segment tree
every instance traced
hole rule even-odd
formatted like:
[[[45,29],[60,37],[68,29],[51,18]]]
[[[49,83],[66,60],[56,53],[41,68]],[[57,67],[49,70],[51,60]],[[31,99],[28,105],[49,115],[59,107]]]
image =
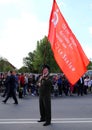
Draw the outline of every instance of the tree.
[[[34,53],[30,52],[29,52],[27,57],[23,58],[23,62],[25,67],[27,67],[29,71],[33,72],[34,71],[33,64],[34,59],[34,55],[35,51]]]
[[[90,62],[87,68],[89,69],[87,70],[92,70],[92,61],[90,59]]]
[[[48,41],[46,35],[42,40],[38,41],[37,40],[37,45],[36,50],[32,53],[33,52],[29,52],[27,57],[23,58],[23,62],[25,67],[27,67],[30,72],[38,73],[41,72],[41,68],[43,64],[48,64],[51,68],[51,72],[60,72],[60,70],[54,59],[50,44]]]
[[[13,65],[9,63],[7,59],[0,57],[0,72],[6,72],[10,70],[14,69]]]
[[[31,63],[31,65],[34,71],[39,73],[40,71],[41,73],[41,68],[43,64],[48,64],[50,66],[51,70],[51,72],[61,72],[53,56],[53,55],[50,44],[48,41],[46,35],[42,40],[38,41],[37,42],[37,47],[35,51],[33,53],[33,57],[32,58],[27,58],[26,57],[25,62],[28,67],[27,63],[27,61],[30,61],[28,63]],[[28,56],[30,57],[30,55]]]
[[[29,67],[22,66],[24,67],[22,67],[17,71],[20,73],[29,73],[30,72],[28,68]]]

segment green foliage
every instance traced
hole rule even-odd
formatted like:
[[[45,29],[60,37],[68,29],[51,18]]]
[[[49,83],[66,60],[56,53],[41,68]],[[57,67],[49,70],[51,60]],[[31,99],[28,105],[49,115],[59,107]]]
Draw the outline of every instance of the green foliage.
[[[7,61],[7,59],[0,57],[0,72],[6,72],[10,70],[14,69],[11,64]]]
[[[61,72],[61,71],[56,62],[54,58],[52,50],[49,42],[48,41],[47,37],[45,36],[42,40],[38,41],[37,42],[37,46],[35,51],[33,52],[29,52],[27,57],[23,58],[23,60],[24,66],[19,69],[18,72],[22,73],[22,72],[26,73],[24,72],[40,73],[41,72],[41,68],[43,64],[48,64],[50,66],[52,74],[53,73],[57,73]],[[0,60],[0,72],[6,72],[10,70],[14,69],[12,65],[7,61],[7,59],[1,57]],[[87,68],[88,70],[92,70],[92,60],[90,60],[90,63]]]
[[[30,52],[28,53],[28,57],[23,58],[23,60],[24,66],[28,68],[28,72],[29,71],[33,72],[34,70],[33,64],[34,58],[34,53]]]
[[[92,70],[92,61],[90,61],[90,62],[87,68],[89,69],[87,70]]]
[[[52,74],[53,73],[57,73],[61,72],[61,71],[56,62],[54,58],[52,50],[49,42],[48,41],[47,37],[45,36],[42,40],[38,41],[37,42],[37,47],[35,51],[33,53],[31,52],[28,53],[28,57],[26,57],[23,59],[24,63],[24,64],[28,69],[29,71],[35,73],[39,73],[41,72],[41,68],[43,64],[48,64],[50,66]],[[87,68],[90,69],[92,69],[92,61],[90,61],[90,63]],[[23,67],[22,70],[23,72]]]
[[[36,50],[32,53],[33,52],[28,53],[28,57],[25,57],[23,60],[26,67],[28,67],[31,72],[33,72],[37,73],[41,72],[41,68],[43,64],[48,64],[50,66],[51,70],[51,72],[61,72],[55,60],[54,59],[50,44],[48,41],[46,35],[42,40],[38,41],[37,42],[37,46]]]
[[[30,72],[29,68],[24,66],[22,67],[17,71],[20,73],[25,73]]]

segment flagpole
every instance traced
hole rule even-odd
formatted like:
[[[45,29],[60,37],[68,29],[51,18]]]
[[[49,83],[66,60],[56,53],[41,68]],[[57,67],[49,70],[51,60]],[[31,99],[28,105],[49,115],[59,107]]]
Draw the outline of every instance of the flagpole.
[[[47,50],[47,46],[48,42],[47,40],[46,43],[44,51],[44,55],[43,58],[44,56],[43,63],[46,64],[46,58],[47,52],[46,54]],[[54,3],[55,2],[57,1],[55,0],[53,0],[53,5]]]
[[[44,54],[44,56],[43,63],[46,64],[46,55],[47,45],[45,45]],[[46,42],[46,44],[47,44],[47,43]]]

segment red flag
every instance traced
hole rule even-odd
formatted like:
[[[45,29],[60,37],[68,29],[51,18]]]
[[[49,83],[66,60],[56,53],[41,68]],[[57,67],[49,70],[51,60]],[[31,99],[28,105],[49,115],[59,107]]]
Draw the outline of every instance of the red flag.
[[[54,54],[55,59],[57,63],[61,69],[64,73],[67,78],[70,82],[71,84],[75,84],[82,75],[86,72],[86,68],[89,63],[89,61],[82,48],[80,44],[73,33],[72,32],[64,18],[60,11],[58,6],[55,0],[53,0],[53,4],[49,24],[49,28],[48,39],[51,45],[52,50]]]

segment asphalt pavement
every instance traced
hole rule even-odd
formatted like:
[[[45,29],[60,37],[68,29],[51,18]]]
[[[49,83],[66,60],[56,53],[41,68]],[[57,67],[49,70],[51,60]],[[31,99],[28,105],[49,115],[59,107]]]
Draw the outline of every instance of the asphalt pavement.
[[[39,112],[39,97],[29,95],[20,100],[18,97],[19,104],[17,105],[12,103],[14,102],[12,98],[9,99],[6,104],[2,103],[3,97],[0,97],[0,130],[44,130],[42,129],[47,130],[92,130],[92,94],[87,94],[89,95],[79,96],[76,95],[72,96],[67,96],[63,95],[62,97],[52,97],[51,101],[52,103],[52,121],[51,125],[47,126],[43,126],[43,123],[38,123],[37,120],[39,120],[40,117]]]

